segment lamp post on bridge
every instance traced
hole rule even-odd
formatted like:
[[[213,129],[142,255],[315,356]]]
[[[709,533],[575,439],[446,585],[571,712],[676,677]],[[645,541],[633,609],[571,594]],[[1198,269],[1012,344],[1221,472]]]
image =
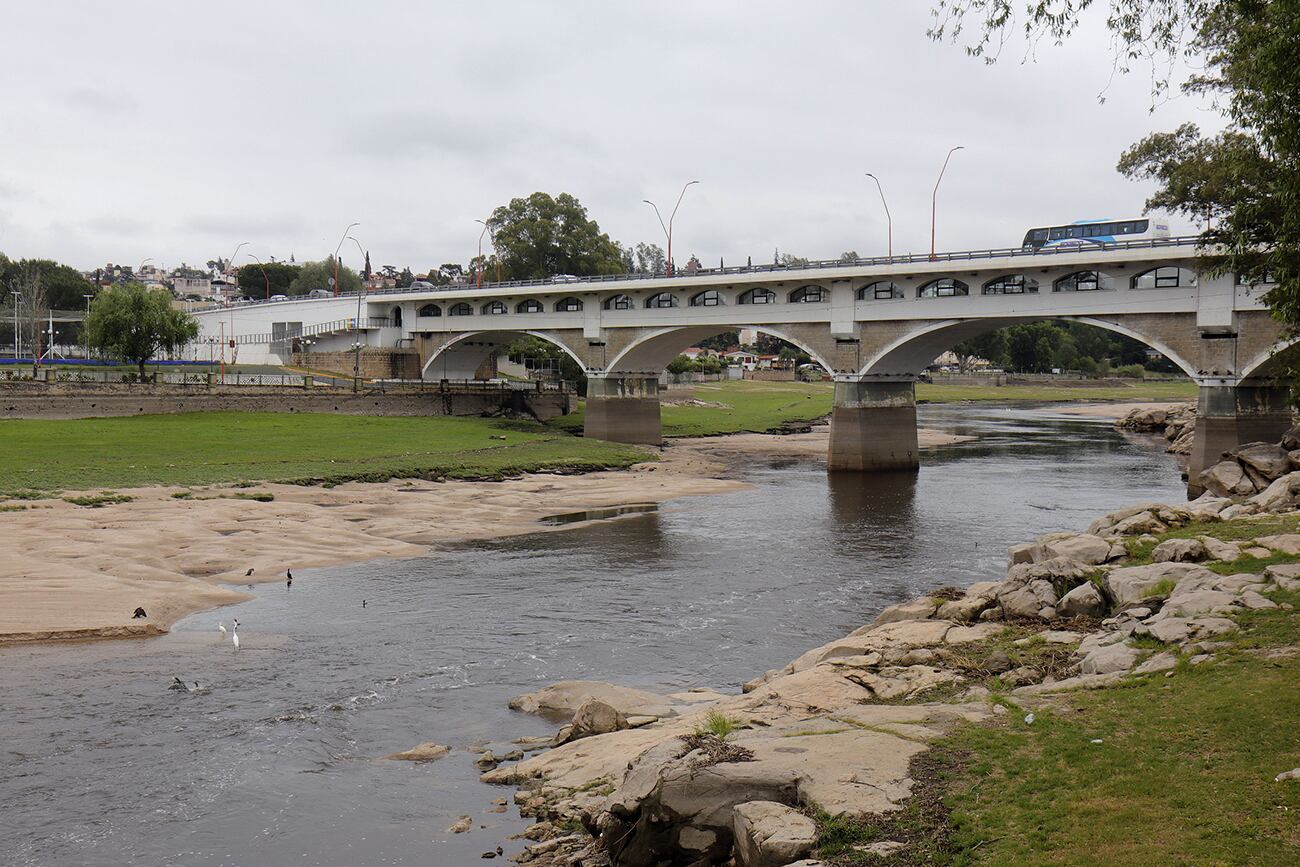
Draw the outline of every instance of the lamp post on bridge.
[[[228,273],[233,266],[239,252],[242,247],[248,245],[248,241],[238,243],[225,269]],[[230,292],[229,283],[226,281],[226,305],[230,306]],[[232,335],[233,333],[233,318],[232,320]]]
[[[879,179],[872,173],[867,172],[865,176],[872,179],[876,183],[887,218],[887,256],[892,259],[892,219],[883,192]]]
[[[494,255],[496,255],[496,282],[501,283],[501,260],[495,246],[495,234],[492,230],[489,223],[483,220],[475,220],[484,226],[484,231],[488,233],[489,238],[493,248]],[[481,274],[482,252],[481,248],[482,234],[481,232],[479,241],[480,273],[480,279],[479,284],[481,287]]]
[[[361,376],[360,371],[360,360],[362,341],[362,306],[365,288],[365,283],[363,279],[357,298],[356,333],[354,365],[354,393],[359,392],[359,388]],[[365,253],[358,240],[347,234],[344,239],[353,240],[364,259]]]
[[[483,263],[482,254],[482,241],[484,236],[489,230],[489,226],[485,221],[476,219],[475,221],[483,225],[483,229],[478,240],[478,254],[476,262],[476,288],[481,288],[482,282]]]
[[[930,258],[933,262],[935,258],[935,215],[937,203],[937,191],[951,157],[956,151],[964,149],[964,146],[955,146],[948,153],[932,193],[932,238]]]
[[[345,230],[334,252],[333,259],[334,272],[333,277],[333,293],[336,298],[340,292],[338,279],[339,275],[339,251],[353,228],[359,226],[359,222],[352,222]]]
[[[85,353],[86,360],[90,361],[91,353],[89,343],[89,335],[85,325],[85,321],[83,321],[83,336],[86,348]],[[95,297],[93,294],[83,294],[86,304],[86,316],[89,317],[90,313],[91,300]]]
[[[269,300],[270,296],[269,276],[259,258],[252,254],[250,254],[250,258],[253,258],[258,265],[264,277],[265,289],[265,296],[266,300]]]
[[[658,208],[652,201],[644,198],[643,202],[651,206],[654,210],[667,239],[667,269],[670,276],[674,274],[674,268],[672,254],[672,233],[673,221],[687,189],[691,186],[701,182],[693,179],[683,186],[682,190],[666,225],[663,220]]]

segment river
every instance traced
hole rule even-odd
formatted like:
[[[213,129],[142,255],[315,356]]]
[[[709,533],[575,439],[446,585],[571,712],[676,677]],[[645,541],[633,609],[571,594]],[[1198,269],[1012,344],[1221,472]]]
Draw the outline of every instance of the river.
[[[508,856],[522,847],[503,838],[525,826],[512,803],[506,813],[489,812],[492,799],[512,794],[477,783],[471,748],[509,749],[512,738],[551,733],[556,724],[506,710],[506,698],[559,679],[589,677],[668,691],[704,685],[737,692],[739,683],[866,622],[882,607],[934,588],[1002,577],[1008,546],[1049,530],[1080,530],[1099,514],[1139,500],[1181,501],[1184,492],[1176,468],[1154,440],[1122,436],[1103,420],[1066,416],[1047,409],[930,405],[920,409],[923,425],[978,439],[925,452],[918,476],[829,478],[815,461],[751,460],[735,471],[753,490],[668,502],[660,510],[510,540],[450,547],[419,558],[299,572],[293,586],[259,585],[251,602],[188,618],[158,639],[0,649],[3,737],[0,752],[0,861],[16,865],[467,865],[502,844]],[[453,746],[452,755],[422,766],[376,758],[430,740]],[[241,650],[222,640],[215,624],[240,618]],[[168,690],[173,675],[208,687],[194,694]],[[475,818],[474,830],[454,836],[446,828],[463,813]]]

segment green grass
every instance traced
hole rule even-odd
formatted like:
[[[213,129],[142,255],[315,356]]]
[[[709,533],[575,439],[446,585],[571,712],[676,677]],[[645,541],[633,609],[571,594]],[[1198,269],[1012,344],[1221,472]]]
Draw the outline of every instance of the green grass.
[[[1276,865],[1300,863],[1300,785],[1273,782],[1273,775],[1300,765],[1295,719],[1300,718],[1300,655],[1266,656],[1256,649],[1300,645],[1300,615],[1280,609],[1242,614],[1233,649],[1221,650],[1211,664],[1179,667],[1175,677],[1148,676],[1118,688],[1071,694],[1054,708],[1037,708],[1034,725],[1025,726],[1017,712],[1000,725],[967,725],[935,747],[958,768],[946,783],[952,846],[936,863],[1117,865],[1121,864],[1233,864]],[[1276,600],[1300,604],[1300,594],[1278,594]]]
[[[693,406],[664,403],[661,413],[664,435],[690,437],[750,432],[767,432],[787,422],[813,421],[829,415],[832,407],[833,389],[832,383],[772,382],[731,380],[715,383],[700,383],[689,387],[694,400],[721,406]],[[918,383],[915,391],[918,402],[991,401],[995,402],[1112,400],[1147,401],[1195,399],[1196,389],[1194,383],[1173,381],[1090,388],[1046,386],[955,386]],[[581,403],[578,410],[550,423],[566,431],[580,434],[584,420],[584,410]],[[674,391],[663,391],[660,398],[672,400]]]
[[[539,424],[461,417],[370,417],[339,415],[219,412],[73,420],[0,420],[0,490],[87,489],[157,485],[197,485],[256,480],[294,482],[382,481],[391,478],[499,478],[528,471],[620,468],[652,457],[637,447],[571,437]]]
[[[1126,538],[1124,544],[1129,554],[1122,565],[1145,565],[1151,562],[1152,553],[1159,543],[1169,539],[1187,539],[1205,536],[1229,542],[1249,541],[1262,536],[1300,533],[1300,515],[1266,515],[1257,517],[1247,517],[1225,522],[1193,522],[1155,535],[1155,541],[1140,541],[1135,537]],[[1283,554],[1273,554],[1266,558],[1257,558],[1247,555],[1233,561],[1206,563],[1207,567],[1221,574],[1233,574],[1241,572],[1262,573],[1267,565],[1296,562],[1296,558]]]
[[[999,401],[1009,402],[1018,401],[1131,401],[1135,402],[1193,400],[1197,397],[1197,386],[1189,380],[1135,382],[1131,385],[1090,387],[1069,387],[1049,385],[975,386],[917,383],[916,394],[918,402]]]
[[[724,740],[740,725],[740,721],[728,716],[723,712],[712,710],[707,713],[702,722],[696,728],[694,733],[698,736],[713,735],[720,740]]]

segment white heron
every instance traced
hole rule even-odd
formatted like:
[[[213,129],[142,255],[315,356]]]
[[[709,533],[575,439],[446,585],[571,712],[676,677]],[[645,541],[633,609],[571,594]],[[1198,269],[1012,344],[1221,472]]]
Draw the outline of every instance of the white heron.
[[[240,640],[237,631],[237,627],[232,633],[232,642],[235,649],[238,650],[240,647]]]
[[[219,621],[218,625],[218,629],[223,636],[224,637],[228,631],[224,624],[224,621]]]

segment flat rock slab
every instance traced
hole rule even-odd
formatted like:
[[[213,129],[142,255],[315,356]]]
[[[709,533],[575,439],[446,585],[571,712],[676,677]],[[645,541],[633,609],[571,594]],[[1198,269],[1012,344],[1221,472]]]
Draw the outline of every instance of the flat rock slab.
[[[517,696],[509,700],[508,707],[525,712],[570,717],[589,699],[595,699],[611,706],[626,716],[646,716],[667,717],[675,713],[665,697],[645,691],[599,681],[568,680],[557,682],[534,692]]]

